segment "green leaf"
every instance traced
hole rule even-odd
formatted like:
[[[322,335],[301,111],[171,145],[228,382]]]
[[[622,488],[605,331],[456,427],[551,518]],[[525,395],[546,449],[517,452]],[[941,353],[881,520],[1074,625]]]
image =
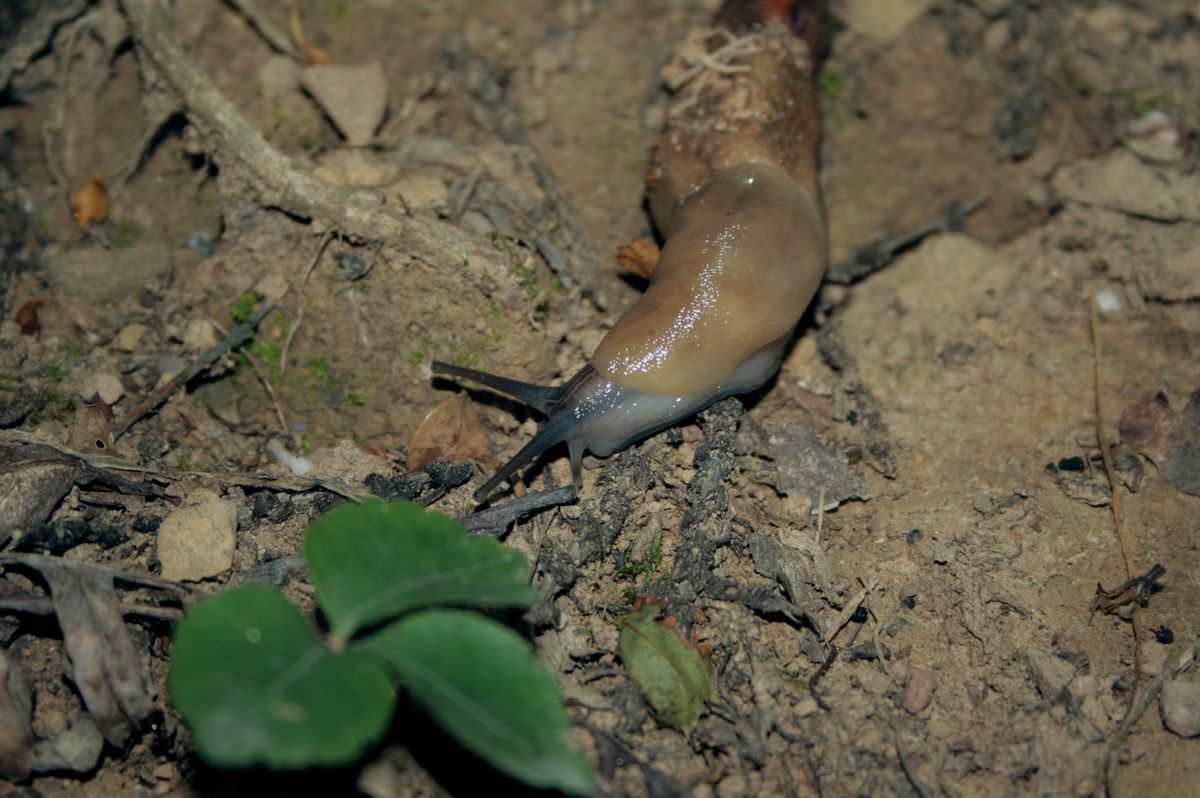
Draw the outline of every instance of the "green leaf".
[[[478,614],[455,610],[427,610],[401,620],[355,645],[352,650],[370,651],[393,664],[404,686],[437,722],[467,748],[501,770],[535,787],[558,789],[576,795],[589,794],[596,788],[586,761],[568,745],[567,734],[570,723],[553,676],[534,657],[530,645],[513,631]]]
[[[694,728],[707,701],[716,697],[708,659],[682,638],[678,628],[657,622],[658,606],[648,605],[627,617],[620,629],[619,638],[620,656],[661,721],[686,733]]]
[[[173,702],[192,732],[197,750],[206,761],[222,767],[244,767],[259,763],[282,768],[349,764],[385,731],[393,714],[396,694],[388,672],[377,659],[361,653],[334,654],[315,638],[304,618],[281,594],[267,587],[251,585],[228,591],[197,605],[177,626],[172,646],[168,688]]]
[[[319,602],[329,621],[335,641],[345,641],[364,628],[414,608],[445,603],[481,606],[531,606],[539,596],[526,582],[527,564],[522,554],[488,538],[469,538],[463,525],[444,515],[426,512],[414,502],[385,503],[375,498],[359,504],[344,504],[314,522],[305,542],[304,550]]]

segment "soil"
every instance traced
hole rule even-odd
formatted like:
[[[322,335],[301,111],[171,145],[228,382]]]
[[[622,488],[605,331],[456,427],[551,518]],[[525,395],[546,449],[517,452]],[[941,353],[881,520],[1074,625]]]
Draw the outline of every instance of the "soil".
[[[529,636],[562,685],[580,745],[608,795],[1193,795],[1200,780],[1200,743],[1166,729],[1156,694],[1200,643],[1200,466],[1182,448],[1151,449],[1123,440],[1122,411],[1160,397],[1181,412],[1200,383],[1200,18],[1192,2],[838,1],[820,80],[826,124],[822,175],[834,263],[933,219],[947,222],[860,281],[826,286],[772,383],[604,460],[587,457],[579,501],[515,523],[504,540],[527,554],[546,604],[526,618]],[[306,44],[338,64],[381,63],[388,115],[370,147],[345,147],[329,113],[301,88],[299,63],[275,52],[231,2],[176,0],[171,28],[195,61],[273,146],[335,183],[371,188],[457,242],[431,254],[305,217],[258,185],[212,126],[189,114],[129,32],[125,5],[101,1],[31,36],[0,100],[4,267],[0,267],[0,443],[21,435],[88,455],[112,455],[166,475],[170,487],[149,498],[80,484],[66,490],[46,524],[83,532],[57,548],[18,538],[6,544],[141,574],[183,573],[159,554],[157,525],[182,499],[232,502],[238,531],[230,560],[201,586],[236,584],[297,553],[307,523],[340,493],[356,496],[403,473],[414,432],[433,408],[463,390],[429,372],[434,358],[544,384],[571,376],[645,284],[617,267],[617,247],[653,235],[642,187],[667,100],[658,75],[674,43],[713,12],[711,0],[513,0],[509,2],[295,2]],[[295,787],[285,775],[256,774],[240,783],[200,764],[163,696],[170,626],[143,619],[132,626],[158,711],[92,767],[0,785],[0,795],[201,794]],[[637,598],[655,598],[692,639],[710,648],[718,697],[688,736],[657,721],[620,663],[616,625]],[[423,726],[399,727],[363,767],[328,775],[330,793],[357,787],[372,796],[521,791],[485,775]],[[63,645],[54,624],[8,613],[2,623],[6,659],[28,679],[36,739],[55,738],[85,709],[62,668]],[[458,516],[472,509],[471,491],[529,438],[537,419],[512,402],[472,389],[466,441],[419,445],[481,461],[470,483],[421,493],[432,509]],[[249,344],[224,355],[114,437],[112,425],[237,326],[257,298],[273,303]],[[106,183],[111,206],[102,220],[80,226],[66,197],[94,176]],[[1110,613],[1096,608],[1097,583],[1110,590],[1161,563],[1158,582]],[[531,490],[570,482],[566,451],[553,451],[528,473]],[[279,450],[313,461],[317,480],[284,492],[265,477],[294,478]],[[1121,550],[1098,432],[1109,442],[1129,566]],[[290,3],[260,2],[265,18],[288,31]],[[302,571],[280,576],[293,598],[310,600]],[[978,196],[987,201],[963,220],[945,209]],[[5,598],[36,588],[6,573]],[[860,602],[869,612],[822,634]]]

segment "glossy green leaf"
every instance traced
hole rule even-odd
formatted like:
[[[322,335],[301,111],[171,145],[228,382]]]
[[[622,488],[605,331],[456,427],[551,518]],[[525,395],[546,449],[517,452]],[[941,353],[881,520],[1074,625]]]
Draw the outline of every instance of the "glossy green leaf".
[[[405,618],[356,644],[353,649],[368,651],[382,657],[394,666],[402,683],[433,718],[457,740],[497,768],[533,786],[558,789],[577,795],[589,794],[595,787],[587,762],[569,746],[567,738],[570,722],[553,677],[534,657],[531,646],[512,630],[477,614],[454,610],[427,610]]]
[[[648,605],[628,616],[621,626],[619,637],[620,656],[661,721],[686,733],[694,728],[707,702],[716,696],[709,662],[695,647],[684,641],[677,629],[656,621],[659,607]]]
[[[461,604],[479,606],[529,606],[537,600],[537,593],[526,583],[527,563],[521,554],[489,538],[470,538],[462,525],[446,516],[428,512],[413,502],[386,503],[373,498],[360,504],[344,504],[315,521],[303,547],[320,604],[329,620],[334,638],[347,639],[362,629],[415,608],[443,604]]]
[[[349,764],[386,730],[394,711],[395,690],[387,671],[377,659],[361,653],[334,654],[314,636],[304,618],[280,593],[266,587],[250,585],[222,593],[197,605],[176,627],[171,652],[172,662],[168,682],[171,699],[192,732],[198,753],[210,763],[225,767],[242,767],[259,764],[283,768]]]

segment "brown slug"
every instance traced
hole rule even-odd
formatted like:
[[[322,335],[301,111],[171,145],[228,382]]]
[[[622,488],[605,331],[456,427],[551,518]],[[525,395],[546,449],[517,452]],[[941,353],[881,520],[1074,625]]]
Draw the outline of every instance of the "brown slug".
[[[647,182],[648,208],[666,243],[648,289],[603,339],[587,364],[568,381],[557,387],[538,386],[440,362],[432,363],[432,373],[470,380],[522,401],[548,417],[534,437],[474,494],[477,501],[486,499],[497,486],[552,445],[566,441],[576,484],[580,484],[583,451],[605,457],[727,396],[759,388],[777,371],[790,335],[820,285],[827,263],[825,220],[817,173],[821,121],[814,77],[820,3],[802,0],[726,0],[710,24],[693,29],[677,46],[666,72],[676,75],[675,88]]]

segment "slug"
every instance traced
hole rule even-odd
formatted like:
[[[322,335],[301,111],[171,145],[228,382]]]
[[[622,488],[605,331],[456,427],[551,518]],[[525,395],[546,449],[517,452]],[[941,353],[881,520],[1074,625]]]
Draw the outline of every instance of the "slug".
[[[483,502],[504,481],[551,446],[566,442],[576,486],[581,484],[581,459],[585,450],[605,457],[730,395],[757,389],[777,371],[792,332],[820,285],[827,263],[826,228],[817,172],[821,122],[814,77],[820,3],[800,0],[727,0],[709,24],[693,29],[677,46],[664,74],[675,89],[646,184],[650,213],[665,242],[647,291],[615,324],[584,367],[560,387],[539,386],[435,361],[432,373],[470,380],[527,404],[547,417],[534,437],[474,494]]]

